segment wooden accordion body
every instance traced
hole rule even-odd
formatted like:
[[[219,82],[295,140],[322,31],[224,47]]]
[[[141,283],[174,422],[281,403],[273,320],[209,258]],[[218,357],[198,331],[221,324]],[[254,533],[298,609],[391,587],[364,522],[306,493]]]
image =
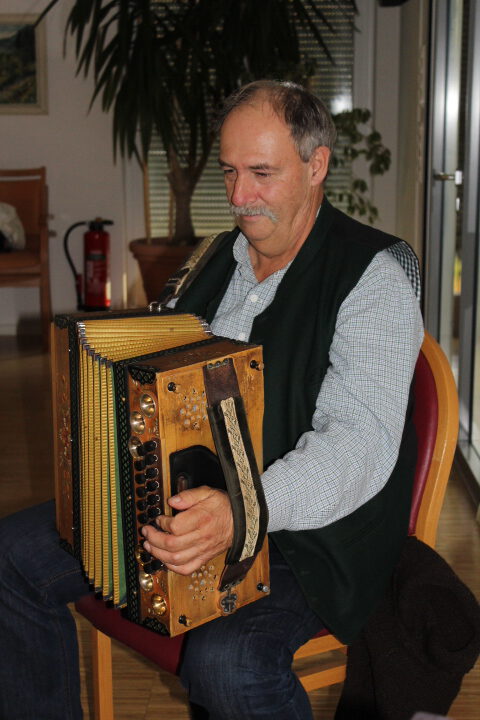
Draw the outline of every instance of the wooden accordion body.
[[[230,484],[225,484],[225,463],[219,464],[218,435],[213,427],[209,374],[221,374],[226,366],[238,382],[236,403],[244,403],[250,438],[240,452],[262,468],[263,379],[261,347],[215,337],[203,321],[192,315],[137,310],[118,313],[91,313],[87,315],[57,316],[52,326],[52,372],[57,525],[63,544],[79,558],[92,588],[114,606],[123,608],[127,618],[159,632],[174,635],[230,612],[269,593],[268,549],[265,541],[266,519],[259,526],[257,502],[258,478],[243,496],[238,492],[243,523],[241,550],[233,560],[228,553],[217,556],[188,577],[167,570],[143,549],[141,528],[161,513],[172,514],[167,498],[184,488],[207,484],[227,489],[235,506]],[[230,571],[243,565],[250,568],[241,578]]]

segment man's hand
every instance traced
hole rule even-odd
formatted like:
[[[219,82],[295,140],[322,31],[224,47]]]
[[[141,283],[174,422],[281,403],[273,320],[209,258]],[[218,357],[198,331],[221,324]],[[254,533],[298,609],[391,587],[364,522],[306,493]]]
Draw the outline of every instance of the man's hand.
[[[147,526],[142,530],[146,540],[144,544],[145,549],[165,564],[167,568],[182,575],[187,575],[197,570],[208,561],[231,546],[233,535],[233,519],[230,501],[226,492],[206,486],[182,491],[168,500],[169,505],[176,510],[182,511],[171,517],[162,515],[156,520],[161,530],[157,530],[151,526]]]

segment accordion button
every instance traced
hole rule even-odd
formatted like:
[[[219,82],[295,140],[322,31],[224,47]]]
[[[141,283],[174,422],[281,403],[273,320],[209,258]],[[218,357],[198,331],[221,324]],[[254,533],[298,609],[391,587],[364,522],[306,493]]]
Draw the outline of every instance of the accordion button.
[[[144,500],[138,500],[136,504],[137,508],[142,511],[146,509],[147,505],[147,502]]]
[[[147,465],[152,465],[158,462],[158,457],[156,454],[150,453],[145,456],[145,461]]]
[[[138,545],[135,551],[135,554],[136,560],[142,563],[146,563],[150,561],[152,557],[147,551],[143,549],[141,545]]]
[[[144,564],[143,568],[146,573],[150,574],[162,569],[165,567],[161,561],[157,559],[152,558],[150,562]]]
[[[153,580],[151,576],[143,571],[139,571],[139,583],[141,587],[144,591],[149,592],[153,589]]]
[[[131,412],[130,421],[131,427],[134,432],[140,434],[144,432],[145,428],[145,420],[141,413],[137,411]]]
[[[155,467],[150,467],[146,469],[145,474],[148,479],[152,479],[158,476],[159,470]]]
[[[162,569],[166,566],[158,559],[154,558],[151,563],[153,573],[154,572]]]
[[[147,514],[149,518],[154,518],[158,517],[161,513],[160,509],[157,507],[149,507],[147,511]]]
[[[143,513],[138,514],[137,519],[140,524],[143,525],[147,524],[149,519],[147,514],[145,512],[141,512]]]
[[[140,399],[140,407],[143,413],[148,417],[154,417],[156,410],[156,406],[154,398],[148,393],[144,393]]]
[[[153,505],[157,505],[161,500],[160,496],[157,494],[150,494],[146,499],[147,504],[151,506]]]
[[[156,594],[154,594],[151,599],[153,612],[157,615],[162,616],[167,612],[167,606],[166,602],[164,598]]]
[[[134,461],[134,466],[135,470],[141,471],[141,470],[145,469],[146,464],[144,459],[143,458]]]
[[[157,447],[157,441],[153,440],[152,440],[144,442],[144,447],[146,451],[147,452],[153,452]]]
[[[146,479],[146,475],[143,473],[137,473],[135,476],[135,480],[138,484],[142,484],[145,483]]]
[[[137,497],[138,497],[142,498],[146,496],[147,492],[146,488],[143,486],[139,486],[141,487],[137,487],[136,492]]]
[[[159,488],[160,486],[158,481],[156,480],[149,480],[148,482],[147,480],[145,487],[148,492],[153,492]]]

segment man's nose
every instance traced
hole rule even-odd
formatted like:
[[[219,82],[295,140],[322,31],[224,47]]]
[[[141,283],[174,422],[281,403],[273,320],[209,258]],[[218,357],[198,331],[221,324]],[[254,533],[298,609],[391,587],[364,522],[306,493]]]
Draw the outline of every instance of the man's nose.
[[[253,184],[247,177],[238,175],[235,179],[230,199],[230,202],[234,205],[238,207],[252,204],[255,200],[255,194]]]

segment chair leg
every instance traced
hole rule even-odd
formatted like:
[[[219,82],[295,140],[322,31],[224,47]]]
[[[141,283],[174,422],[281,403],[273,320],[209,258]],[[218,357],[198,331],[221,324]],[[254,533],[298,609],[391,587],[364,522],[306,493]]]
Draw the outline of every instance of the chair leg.
[[[92,661],[95,720],[114,720],[113,697],[112,667],[111,644],[111,639],[93,626],[92,629],[91,639],[92,645]]]

